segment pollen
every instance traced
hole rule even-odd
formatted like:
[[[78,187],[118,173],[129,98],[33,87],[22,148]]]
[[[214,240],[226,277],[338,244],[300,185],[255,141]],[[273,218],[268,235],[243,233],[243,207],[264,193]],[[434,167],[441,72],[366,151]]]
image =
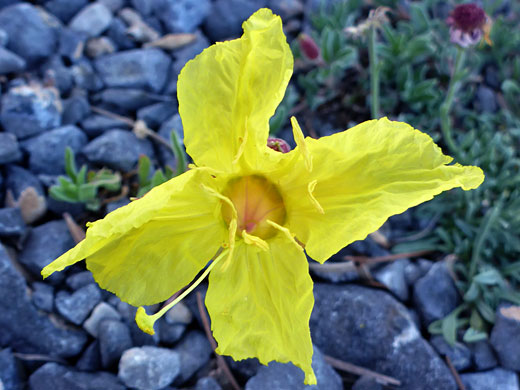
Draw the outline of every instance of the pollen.
[[[237,214],[237,231],[240,236],[243,230],[250,235],[256,236],[262,239],[271,238],[279,231],[267,222],[272,221],[279,225],[284,225],[286,217],[286,212],[283,199],[277,187],[267,179],[258,175],[250,175],[232,179],[227,184],[222,194],[229,198],[235,207]],[[229,224],[232,218],[232,211],[230,206],[223,202],[222,213],[224,221]]]

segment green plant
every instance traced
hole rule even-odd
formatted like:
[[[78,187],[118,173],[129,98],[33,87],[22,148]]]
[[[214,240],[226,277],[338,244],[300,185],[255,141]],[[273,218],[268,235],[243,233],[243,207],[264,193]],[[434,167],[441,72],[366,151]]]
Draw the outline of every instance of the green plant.
[[[65,151],[65,168],[67,176],[58,176],[58,184],[51,186],[49,190],[49,195],[56,200],[73,203],[84,203],[88,210],[97,211],[101,206],[101,202],[98,196],[98,190],[102,188],[112,192],[120,191],[121,185],[121,175],[117,172],[113,172],[107,169],[102,169],[96,172],[92,171],[87,171],[87,167],[85,164],[78,170],[76,166],[74,153],[70,147],[67,147]]]

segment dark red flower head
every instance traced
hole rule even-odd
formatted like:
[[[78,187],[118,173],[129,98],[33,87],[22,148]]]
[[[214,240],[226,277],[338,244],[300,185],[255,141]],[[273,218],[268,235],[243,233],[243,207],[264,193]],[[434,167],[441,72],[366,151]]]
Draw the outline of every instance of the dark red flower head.
[[[476,5],[477,4],[469,3],[467,4],[462,4],[455,7],[448,19],[448,23],[452,26],[465,32],[470,32],[476,29],[482,29],[486,22],[487,16],[483,9]]]

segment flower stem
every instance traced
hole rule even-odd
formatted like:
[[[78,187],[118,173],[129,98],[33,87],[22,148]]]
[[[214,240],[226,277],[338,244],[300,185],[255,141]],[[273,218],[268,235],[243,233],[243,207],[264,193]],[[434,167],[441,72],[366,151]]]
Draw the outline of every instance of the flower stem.
[[[464,49],[458,48],[458,49],[453,72],[451,76],[446,97],[440,108],[440,114],[441,128],[444,140],[450,152],[457,158],[458,162],[463,163],[464,157],[457,146],[453,137],[450,118],[450,113],[453,103],[455,95],[460,85],[460,75],[465,59],[465,53]]]
[[[380,117],[379,96],[379,69],[378,62],[376,45],[377,31],[375,26],[371,26],[369,30],[368,48],[369,50],[369,69],[370,73],[371,93],[371,115],[373,119],[377,119]]]

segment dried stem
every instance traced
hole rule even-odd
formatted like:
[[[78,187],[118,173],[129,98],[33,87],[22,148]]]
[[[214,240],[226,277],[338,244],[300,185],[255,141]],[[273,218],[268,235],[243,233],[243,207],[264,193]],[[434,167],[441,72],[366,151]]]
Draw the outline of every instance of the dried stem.
[[[216,342],[211,333],[209,322],[203,303],[201,294],[198,291],[196,294],[197,298],[197,302],[198,308],[203,324],[204,329],[207,337],[215,354],[217,361],[219,367],[228,379],[233,389],[237,390],[241,390],[240,386],[234,377],[229,368],[223,357],[215,352],[217,346]]]
[[[395,378],[381,374],[363,367],[358,366],[332,357],[324,354],[324,360],[328,363],[333,367],[337,369],[357,375],[362,376],[366,376],[372,378],[377,382],[385,386],[390,385],[400,386],[401,382]]]
[[[455,380],[459,390],[466,390],[466,388],[461,379],[458,373],[450,359],[446,354],[445,359],[445,360]]]

